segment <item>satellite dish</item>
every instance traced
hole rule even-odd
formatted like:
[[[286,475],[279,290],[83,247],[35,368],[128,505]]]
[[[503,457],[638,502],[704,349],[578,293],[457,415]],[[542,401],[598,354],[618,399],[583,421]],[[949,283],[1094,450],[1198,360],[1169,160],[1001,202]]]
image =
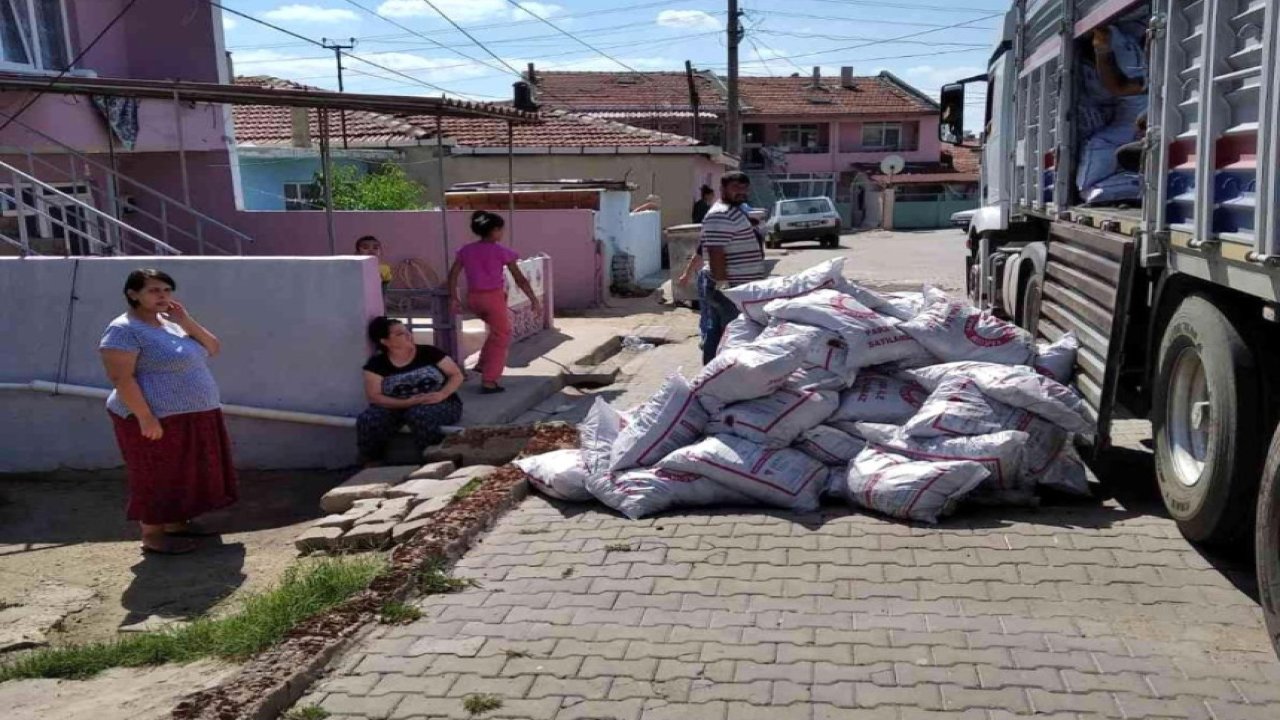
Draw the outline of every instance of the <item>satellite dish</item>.
[[[880,164],[880,168],[884,174],[892,176],[901,172],[905,166],[905,161],[903,157],[896,154],[885,156]]]

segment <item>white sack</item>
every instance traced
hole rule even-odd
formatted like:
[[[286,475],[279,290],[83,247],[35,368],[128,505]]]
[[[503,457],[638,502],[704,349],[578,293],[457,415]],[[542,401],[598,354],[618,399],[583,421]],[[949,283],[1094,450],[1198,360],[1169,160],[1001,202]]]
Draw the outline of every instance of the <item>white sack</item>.
[[[972,379],[985,396],[991,399],[1010,406],[1027,410],[1070,432],[1091,433],[1093,428],[1089,409],[1080,396],[1068,387],[1028,366],[1011,366],[980,362],[956,362],[910,371],[903,373],[926,387],[936,388],[946,377],[963,376]]]
[[[944,361],[974,360],[1011,365],[1027,364],[1034,355],[1034,344],[1030,334],[1014,325],[983,312],[964,300],[951,299],[936,288],[927,288],[926,293],[926,306],[917,316],[901,325],[901,330],[907,333],[932,353]]]
[[[866,445],[865,441],[829,425],[819,425],[804,432],[793,447],[828,466],[838,466],[843,469]]]
[[[980,435],[1011,429],[1010,424],[1014,411],[1010,406],[992,400],[983,394],[973,379],[961,374],[946,377],[929,396],[919,411],[902,426],[903,434],[909,437],[920,438],[947,436]]]
[[[765,326],[752,320],[745,315],[740,315],[726,326],[716,354],[722,353],[730,349],[747,345],[755,341],[764,330]]]
[[[1065,493],[1082,496],[1090,496],[1087,471],[1075,448],[1072,434],[1024,410],[1017,410],[1010,423],[1013,428],[1027,433],[1029,437],[1025,450],[1022,473],[1027,482],[1051,488]]]
[[[835,332],[819,327],[778,320],[773,320],[759,336],[758,340],[766,340],[786,337],[793,338],[804,349],[804,367],[816,367],[838,374],[855,373],[857,368],[848,366],[848,344]]]
[[[649,469],[634,469],[619,473],[609,473],[589,478],[586,484],[589,491],[601,502],[634,520],[671,509],[710,506],[746,506],[756,504],[752,499],[705,477],[672,471]]]
[[[871,310],[849,295],[833,290],[819,290],[794,299],[776,300],[765,306],[765,311],[773,320],[783,320],[820,327],[838,333],[848,345],[848,366],[861,367],[880,364],[920,355],[923,350],[920,343],[898,328],[898,321]]]
[[[893,292],[888,295],[889,302],[902,313],[908,314],[908,319],[918,314],[925,307],[925,298],[923,292]]]
[[[768,397],[732,404],[714,415],[705,430],[706,434],[733,434],[771,448],[788,447],[803,433],[829,418],[839,405],[839,396],[836,392],[819,390],[799,390],[783,387]]]
[[[846,388],[849,384],[849,376],[840,375],[814,366],[805,366],[798,370],[787,378],[783,387],[795,390],[830,390],[838,393]]]
[[[732,349],[719,355],[706,365],[692,383],[693,391],[703,406],[710,412],[717,412],[727,404],[767,396],[779,389],[790,375],[800,368],[805,352],[795,337],[780,337],[765,341],[758,340],[748,345]]]
[[[858,426],[869,445],[916,460],[933,462],[942,461],[967,461],[979,463],[989,472],[983,484],[989,490],[996,493],[1008,493],[1019,496],[1029,495],[1035,484],[1027,481],[1021,474],[1024,449],[1029,437],[1025,432],[1009,430],[978,436],[915,438],[905,436],[894,426],[861,422]]]
[[[956,462],[917,461],[869,447],[850,462],[840,494],[850,503],[894,517],[935,524],[939,517],[950,514],[961,499],[976,488],[989,472],[979,463],[961,461]]]
[[[587,453],[580,449],[562,449],[539,455],[515,460],[513,464],[528,476],[531,485],[541,493],[550,497],[571,502],[584,502],[592,498],[592,493],[587,489],[586,482],[591,473],[587,463]]]
[[[900,320],[907,320],[914,316],[917,311],[912,310],[897,303],[891,298],[864,287],[855,281],[845,278],[835,289],[852,297],[866,307],[878,313]]]
[[[1048,344],[1042,343],[1037,345],[1037,354],[1033,364],[1036,371],[1066,385],[1071,381],[1079,347],[1079,342],[1073,331],[1068,331],[1055,342]]]
[[[650,466],[674,450],[695,442],[701,435],[709,419],[706,411],[697,401],[686,380],[677,372],[669,377],[661,389],[650,399],[628,412],[626,424],[620,431],[614,444],[610,469],[616,471],[642,466]]]
[[[601,398],[597,397],[583,422],[578,425],[580,448],[585,452],[584,461],[591,475],[606,472],[612,462],[613,447],[622,428],[626,424],[624,414],[620,413]]]
[[[830,419],[840,422],[868,422],[900,424],[911,418],[919,409],[928,395],[927,391],[916,383],[881,374],[866,372],[860,374],[848,390],[842,393],[839,407]]]
[[[769,278],[720,291],[729,299],[750,319],[761,324],[767,324],[768,318],[763,309],[766,304],[774,300],[798,297],[819,289],[836,287],[843,279],[844,257],[837,257],[790,276]]]
[[[695,445],[677,450],[657,465],[661,469],[702,475],[767,505],[804,512],[817,510],[827,473],[826,466],[798,450],[790,449],[768,449],[759,444],[731,435],[716,435],[707,438]]]

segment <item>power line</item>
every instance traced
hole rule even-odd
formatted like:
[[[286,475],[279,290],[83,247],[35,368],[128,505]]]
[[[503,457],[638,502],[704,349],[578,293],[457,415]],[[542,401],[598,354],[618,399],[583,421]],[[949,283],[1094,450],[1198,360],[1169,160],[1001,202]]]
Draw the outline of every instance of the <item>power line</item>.
[[[948,29],[963,29],[971,23],[987,20],[998,16],[1003,13],[998,13],[963,22],[908,34],[901,36],[879,40],[869,41],[861,44],[812,52],[797,54],[775,59],[793,59],[833,53],[859,49],[876,45],[891,43],[909,39]],[[891,59],[898,59],[894,58],[868,58],[862,60]],[[950,51],[953,52],[971,52],[974,50]],[[905,55],[897,57],[918,57],[914,55]]]
[[[523,77],[522,74],[503,59],[491,50],[441,10],[430,0],[422,0],[451,25],[488,54],[507,68],[518,77]]]
[[[380,18],[386,22],[395,26],[425,40],[442,49],[446,50],[472,62],[496,70],[497,68],[451,47],[445,45],[388,17],[379,14],[367,7],[353,0],[344,0],[349,4],[367,13]]]
[[[890,9],[915,10],[926,10],[944,12],[962,12],[985,13],[990,12],[991,8],[974,8],[943,6],[920,5],[891,2],[880,2],[876,0],[807,0],[811,2],[816,2],[840,5],[864,5]]]
[[[841,62],[867,62],[887,60],[931,57],[980,52],[975,49],[965,49],[961,50],[950,50],[926,53],[922,53],[888,56],[849,59]],[[763,64],[759,61],[750,61],[744,64]],[[778,57],[776,58],[769,58],[770,61],[775,60],[783,60],[787,58]],[[712,65],[711,68],[720,68],[725,67],[724,65]]]
[[[549,20],[527,9],[516,0],[505,0],[512,6],[536,18],[553,29],[607,59],[621,66],[631,72],[643,76],[644,74],[600,49],[581,39],[569,32],[563,29]]]
[[[835,35],[820,33],[811,33],[782,31],[774,29],[769,29],[768,34],[773,35],[806,39],[822,39],[834,41],[875,41],[879,39],[874,37],[839,35]],[[913,45],[949,46],[990,49],[991,43],[966,43],[911,40],[899,40],[894,44]]]
[[[752,13],[790,18],[800,18],[851,23],[925,27],[937,29],[953,29],[958,25],[942,25],[930,23],[900,20],[886,20],[805,14],[791,11],[753,10]],[[974,22],[1000,17],[1004,13],[995,13],[969,21]],[[994,30],[994,27],[974,27],[974,29]]]
[[[8,118],[0,127],[0,132],[8,127],[67,75],[72,69],[77,66],[82,58],[95,47],[98,42],[130,11],[138,0],[130,0],[95,36],[91,41],[80,50],[78,54],[67,63],[66,67],[59,72],[45,87],[37,91],[28,98],[26,102],[13,113]]]

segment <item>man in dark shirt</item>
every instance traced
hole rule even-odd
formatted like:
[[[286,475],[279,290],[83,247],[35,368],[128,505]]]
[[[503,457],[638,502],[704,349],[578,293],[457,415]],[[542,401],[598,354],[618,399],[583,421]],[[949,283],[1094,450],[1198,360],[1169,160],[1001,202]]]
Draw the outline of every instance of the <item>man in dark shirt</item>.
[[[701,223],[709,210],[715,199],[715,194],[713,189],[709,186],[703,185],[700,190],[700,199],[694,203],[692,213],[692,223],[697,224]]]

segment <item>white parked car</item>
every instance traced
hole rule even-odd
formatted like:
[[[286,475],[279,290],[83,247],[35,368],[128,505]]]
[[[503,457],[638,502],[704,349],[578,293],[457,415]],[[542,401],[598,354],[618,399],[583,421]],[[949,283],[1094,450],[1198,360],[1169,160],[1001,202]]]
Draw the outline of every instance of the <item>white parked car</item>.
[[[961,229],[967,231],[971,223],[972,218],[976,214],[977,210],[976,208],[953,213],[950,218],[950,221],[953,226]]]
[[[776,203],[767,225],[767,246],[774,248],[780,247],[783,243],[801,241],[819,241],[824,248],[835,248],[838,244],[841,227],[840,217],[831,200],[826,197],[781,200]]]

